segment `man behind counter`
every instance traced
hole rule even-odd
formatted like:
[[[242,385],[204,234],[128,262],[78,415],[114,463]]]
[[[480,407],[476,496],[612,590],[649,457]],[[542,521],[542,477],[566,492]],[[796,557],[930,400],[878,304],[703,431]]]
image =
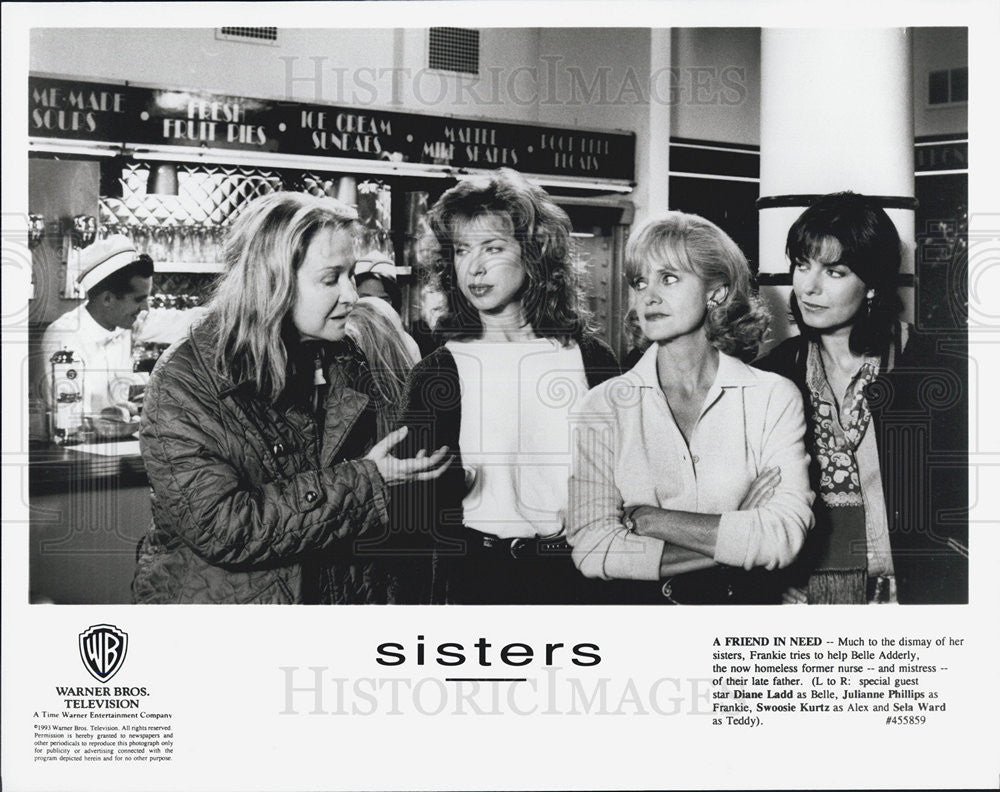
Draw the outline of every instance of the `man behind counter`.
[[[81,271],[77,280],[81,290],[86,292],[87,301],[55,320],[45,331],[42,342],[46,376],[46,394],[52,393],[50,357],[61,349],[69,349],[81,360],[84,372],[84,415],[92,418],[100,435],[109,436],[124,435],[137,408],[129,401],[129,387],[145,383],[145,376],[133,373],[132,354],[132,327],[140,313],[145,310],[152,283],[153,261],[148,255],[138,254],[131,240],[122,235],[114,235],[91,245],[81,251]]]

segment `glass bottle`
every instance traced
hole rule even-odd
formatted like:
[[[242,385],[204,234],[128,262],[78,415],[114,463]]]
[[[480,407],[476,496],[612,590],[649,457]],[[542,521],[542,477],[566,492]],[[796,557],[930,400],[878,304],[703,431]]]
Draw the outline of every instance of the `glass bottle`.
[[[65,347],[53,354],[50,359],[52,388],[50,409],[51,423],[50,437],[56,444],[63,445],[78,442],[84,426],[83,403],[83,379],[84,370],[83,361],[75,356],[74,352]]]

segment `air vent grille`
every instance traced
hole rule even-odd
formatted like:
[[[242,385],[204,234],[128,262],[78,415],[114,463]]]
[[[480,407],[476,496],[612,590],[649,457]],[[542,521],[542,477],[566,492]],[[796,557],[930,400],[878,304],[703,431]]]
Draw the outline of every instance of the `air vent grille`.
[[[429,35],[428,66],[433,69],[476,75],[479,71],[480,34],[479,30],[449,27],[430,28]]]
[[[928,105],[934,105],[953,104],[968,101],[968,67],[947,70],[933,71],[929,73],[928,84]]]
[[[216,38],[220,40],[235,41],[246,43],[277,45],[278,33],[278,27],[221,27],[216,30]]]

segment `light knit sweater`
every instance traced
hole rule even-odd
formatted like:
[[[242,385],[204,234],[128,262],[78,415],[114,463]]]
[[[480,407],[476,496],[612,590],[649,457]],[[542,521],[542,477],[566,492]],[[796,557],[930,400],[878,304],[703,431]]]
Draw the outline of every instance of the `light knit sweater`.
[[[721,515],[714,558],[717,563],[750,569],[759,566],[771,569],[793,562],[813,521],[811,506],[814,497],[808,478],[808,457],[804,444],[805,426],[801,396],[794,383],[782,377],[755,369],[720,352],[719,366],[688,445],[674,421],[656,374],[657,345],[653,345],[630,372],[607,381],[587,394],[575,432],[567,532],[576,565],[588,578],[658,580],[664,541],[629,532],[623,524],[623,509],[646,504],[666,509]],[[779,466],[782,478],[771,500],[760,508],[739,512],[738,507],[754,479],[765,469]]]

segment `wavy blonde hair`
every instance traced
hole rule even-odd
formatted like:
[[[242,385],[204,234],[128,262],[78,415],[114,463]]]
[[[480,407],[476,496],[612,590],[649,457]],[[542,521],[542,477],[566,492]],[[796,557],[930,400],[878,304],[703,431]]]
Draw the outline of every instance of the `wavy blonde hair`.
[[[754,291],[751,271],[746,258],[734,241],[715,224],[701,216],[674,211],[661,218],[650,221],[630,236],[625,248],[625,272],[630,288],[636,279],[644,275],[649,261],[668,265],[679,270],[693,273],[711,288],[726,286],[728,291],[722,302],[708,310],[705,325],[706,334],[710,343],[721,352],[749,361],[756,357],[762,340],[770,322],[770,315]]]
[[[294,306],[296,297],[296,273],[312,240],[320,229],[347,230],[358,240],[357,214],[355,210],[331,198],[291,192],[276,192],[257,199],[246,206],[232,227],[225,244],[225,272],[218,282],[208,309],[208,319],[218,322],[219,341],[214,360],[216,371],[237,383],[253,379],[260,394],[275,401],[284,389],[288,360],[286,319]]]
[[[401,399],[406,378],[416,361],[404,343],[402,325],[392,321],[379,307],[380,298],[362,298],[355,305],[348,317],[346,327],[347,335],[353,340],[364,355],[369,366],[375,386],[382,398],[395,407]],[[387,311],[392,308],[385,303]]]

